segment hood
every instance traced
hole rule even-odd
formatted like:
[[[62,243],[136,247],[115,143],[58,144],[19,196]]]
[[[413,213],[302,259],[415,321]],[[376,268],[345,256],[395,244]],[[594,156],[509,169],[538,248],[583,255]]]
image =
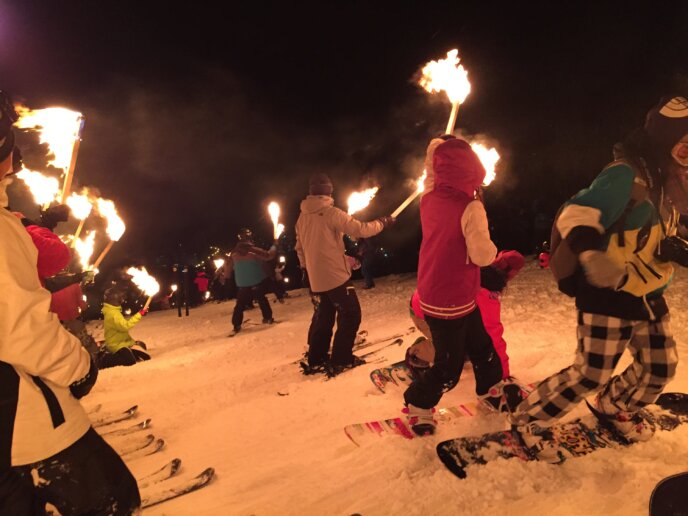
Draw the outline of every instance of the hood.
[[[437,146],[434,151],[432,159],[432,168],[434,175],[434,189],[448,189],[462,192],[472,197],[477,189],[481,186],[486,174],[485,170],[477,156],[466,141],[459,139],[451,139]]]
[[[250,249],[254,247],[254,243],[250,241],[239,241],[235,246],[232,252],[242,256],[249,253]]]
[[[334,200],[332,197],[324,195],[309,195],[301,202],[300,207],[302,213],[310,214],[318,212],[326,208],[330,207],[334,205]]]
[[[104,303],[101,311],[104,315],[108,313],[112,313],[117,312],[121,313],[122,312],[122,308],[121,306],[117,306],[111,305],[107,303]]]
[[[9,206],[9,201],[7,191],[8,186],[13,182],[13,178],[5,176],[0,182],[0,209],[5,208]]]
[[[426,150],[426,156],[424,162],[424,168],[426,172],[426,177],[424,183],[424,189],[421,195],[425,195],[434,189],[434,183],[433,156],[437,147],[447,140],[440,138],[433,138],[430,142]]]

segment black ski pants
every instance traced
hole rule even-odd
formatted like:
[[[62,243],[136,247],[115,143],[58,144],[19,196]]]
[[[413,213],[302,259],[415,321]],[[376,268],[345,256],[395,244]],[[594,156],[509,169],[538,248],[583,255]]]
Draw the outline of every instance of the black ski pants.
[[[355,339],[361,320],[361,308],[354,287],[349,281],[344,284],[329,291],[318,293],[313,293],[315,308],[308,334],[308,362],[310,366],[316,366],[326,363],[328,359],[328,353],[336,318],[337,328],[333,342],[330,362],[334,365],[350,365],[353,361],[353,355],[352,351]]]
[[[103,369],[118,366],[131,366],[141,361],[150,360],[150,355],[143,351],[132,348],[122,348],[114,353],[103,351],[98,355],[97,363],[98,369]]]
[[[270,304],[266,297],[267,286],[267,279],[257,285],[249,287],[238,287],[237,291],[236,304],[233,312],[232,323],[234,328],[240,328],[243,321],[244,308],[251,303],[254,298],[258,303],[264,320],[268,319],[272,319],[273,315]]]
[[[52,504],[62,516],[81,515],[129,515],[141,505],[140,496],[136,480],[118,455],[92,427],[82,437],[69,447],[55,455],[39,462],[14,468],[21,479],[26,489],[32,489],[40,509],[36,514],[46,514],[43,510],[46,503]],[[34,486],[32,471],[40,481]]]
[[[454,388],[458,383],[463,367],[466,353],[469,357],[474,369],[476,384],[476,393],[481,396],[502,379],[502,366],[491,339],[485,329],[479,308],[477,308],[469,314],[459,319],[440,319],[428,316],[425,319],[429,327],[435,349],[435,360],[433,366],[418,376],[404,393],[405,402],[420,408],[428,409],[436,406],[444,393]]]

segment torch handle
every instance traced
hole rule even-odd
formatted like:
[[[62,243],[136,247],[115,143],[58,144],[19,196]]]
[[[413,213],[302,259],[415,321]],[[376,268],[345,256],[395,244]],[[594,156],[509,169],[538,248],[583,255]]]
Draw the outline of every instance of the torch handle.
[[[77,241],[85,223],[85,219],[82,219],[79,223],[79,224],[74,234],[74,237],[72,241],[71,246],[73,248],[75,248],[76,244]]]
[[[416,190],[390,215],[394,218],[398,217],[399,214],[407,207],[411,204],[420,193],[418,190]]]
[[[143,309],[144,311],[148,309],[150,305],[152,300],[152,296],[149,296],[145,304],[144,305]]]
[[[81,140],[81,137],[83,130],[85,118],[82,116],[79,121],[79,127],[77,137],[74,142],[70,163],[69,167],[66,172],[62,191],[60,199],[60,203],[63,204],[66,200],[70,193],[72,182],[74,175],[74,171]]]
[[[452,134],[454,131],[460,104],[459,102],[452,103],[452,108],[445,133],[446,134]]]
[[[104,258],[113,246],[115,242],[115,241],[111,240],[103,250],[93,265],[93,269],[99,268],[98,267],[103,260]]]

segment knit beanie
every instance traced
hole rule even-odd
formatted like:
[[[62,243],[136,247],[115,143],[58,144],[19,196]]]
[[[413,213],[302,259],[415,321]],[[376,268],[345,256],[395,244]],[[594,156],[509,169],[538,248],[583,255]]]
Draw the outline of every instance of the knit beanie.
[[[688,100],[684,97],[676,96],[674,97],[666,97],[661,100],[658,105],[651,109],[647,114],[644,128],[648,138],[655,148],[656,155],[659,160],[663,161],[668,159],[673,148],[676,144],[684,135],[688,134]]]
[[[331,180],[326,174],[322,173],[317,173],[310,177],[309,184],[309,195],[332,195],[333,191],[333,185]]]

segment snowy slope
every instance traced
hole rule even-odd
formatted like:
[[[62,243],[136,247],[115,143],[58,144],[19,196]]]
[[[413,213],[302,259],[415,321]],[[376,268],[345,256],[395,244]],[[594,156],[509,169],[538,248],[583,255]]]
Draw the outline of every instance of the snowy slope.
[[[651,441],[623,451],[604,450],[559,466],[510,460],[471,470],[469,479],[461,481],[449,473],[435,456],[435,444],[444,439],[506,427],[505,420],[493,417],[467,418],[439,429],[437,436],[409,441],[392,437],[358,448],[347,439],[342,428],[347,424],[397,415],[402,407],[401,391],[380,395],[367,376],[375,366],[362,366],[331,381],[302,376],[293,361],[303,353],[312,309],[307,294],[273,306],[280,325],[248,331],[233,339],[227,338],[233,302],[208,305],[192,311],[190,317],[177,318],[176,311],[150,313],[131,333],[137,338],[146,341],[154,358],[148,363],[102,371],[94,391],[86,400],[87,407],[101,402],[107,409],[124,408],[137,402],[143,416],[153,418],[152,432],[168,441],[165,453],[131,462],[131,469],[140,476],[175,456],[184,459],[180,476],[193,476],[209,465],[216,467],[217,477],[208,488],[149,510],[145,514],[192,515],[346,515],[357,513],[367,516],[397,514],[414,515],[567,514],[645,515],[650,492],[660,478],[688,469],[688,427],[656,436]],[[557,292],[549,272],[530,263],[512,283],[503,299],[503,318],[513,374],[525,381],[536,381],[571,364],[575,347],[575,312],[572,301]],[[416,280],[410,275],[382,278],[374,290],[358,291],[363,310],[362,328],[369,330],[369,338],[395,333],[410,327],[407,304]],[[668,296],[682,362],[676,379],[669,390],[688,391],[688,361],[686,271],[679,271]],[[443,406],[474,398],[473,374],[465,374],[459,386],[443,398]],[[402,359],[406,345],[381,353],[390,361]],[[246,313],[255,322],[261,317],[257,309]],[[586,412],[581,406],[572,415]]]

